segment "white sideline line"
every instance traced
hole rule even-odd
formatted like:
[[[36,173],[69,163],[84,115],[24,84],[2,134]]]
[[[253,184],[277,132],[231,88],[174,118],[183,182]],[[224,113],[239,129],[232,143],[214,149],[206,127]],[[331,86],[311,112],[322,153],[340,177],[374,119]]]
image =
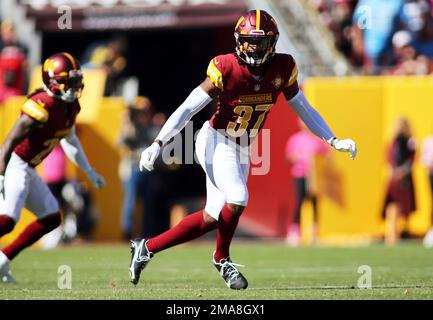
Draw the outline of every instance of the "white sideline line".
[[[251,287],[247,289],[250,290],[288,290],[318,290],[341,289],[345,290],[349,289],[368,290],[364,288],[361,289],[355,286],[342,285],[344,286],[291,286],[275,288],[265,287]],[[429,288],[433,289],[433,285],[429,286],[409,284],[405,285],[399,284],[389,284],[387,285],[375,285],[370,288],[373,289],[392,289],[405,288],[412,289],[421,288],[419,289],[425,288]]]

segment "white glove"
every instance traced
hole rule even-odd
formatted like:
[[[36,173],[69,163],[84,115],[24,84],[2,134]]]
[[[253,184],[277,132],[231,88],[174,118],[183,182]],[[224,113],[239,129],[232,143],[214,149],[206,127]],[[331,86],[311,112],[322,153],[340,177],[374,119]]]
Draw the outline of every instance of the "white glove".
[[[4,199],[5,199],[4,188],[4,181],[5,177],[2,175],[0,175],[0,194],[3,198]]]
[[[355,158],[357,153],[357,149],[356,144],[353,140],[349,139],[346,139],[340,140],[336,138],[332,138],[331,142],[330,140],[330,145],[336,149],[337,151],[346,152],[350,152],[350,157],[353,161]]]
[[[106,184],[105,179],[92,168],[90,170],[86,172],[86,174],[89,179],[92,183],[94,187],[94,188],[98,189],[103,188]]]
[[[154,169],[153,165],[160,152],[161,146],[157,143],[155,142],[147,148],[142,152],[141,157],[139,164],[139,168],[141,172],[145,169],[149,171],[151,171]]]

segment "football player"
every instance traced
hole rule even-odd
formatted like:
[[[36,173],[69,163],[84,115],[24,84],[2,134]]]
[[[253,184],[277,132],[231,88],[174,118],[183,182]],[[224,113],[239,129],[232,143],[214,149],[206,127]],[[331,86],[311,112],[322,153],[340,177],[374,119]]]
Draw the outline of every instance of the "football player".
[[[206,174],[207,201],[204,209],[186,216],[178,225],[156,237],[149,239],[136,239],[131,241],[132,256],[129,269],[132,283],[138,284],[140,274],[155,254],[172,246],[180,244],[198,237],[213,229],[217,229],[217,244],[212,259],[213,264],[228,287],[232,289],[246,289],[249,283],[232,261],[229,252],[229,247],[240,217],[248,201],[247,179],[249,168],[249,161],[241,161],[249,151],[248,144],[257,134],[262,127],[268,114],[280,93],[284,94],[290,105],[312,132],[338,151],[348,152],[353,160],[357,151],[355,142],[349,139],[339,139],[335,136],[321,116],[309,103],[297,83],[298,69],[295,61],[291,55],[275,53],[275,48],[279,34],[276,22],[268,13],[262,10],[253,10],[240,17],[235,27],[236,52],[217,56],[211,60],[207,70],[207,77],[187,98],[169,118],[152,145],[143,151],[140,162],[140,169],[152,170],[154,162],[160,152],[161,147],[183,128],[193,115],[210,103],[213,99],[217,99],[217,110],[210,120],[205,122],[197,137],[196,144],[196,155]]]
[[[59,142],[67,157],[83,170],[95,188],[102,188],[105,184],[104,178],[91,167],[76,135],[74,127],[77,115],[81,109],[78,99],[84,86],[82,73],[79,62],[69,53],[63,52],[53,55],[44,61],[42,69],[43,88],[38,89],[30,95],[21,108],[21,114],[0,149],[0,237],[12,231],[20,216],[23,206],[36,215],[37,220],[32,223],[10,244],[0,251],[0,273],[1,281],[7,283],[16,282],[10,271],[10,261],[21,251],[35,242],[45,234],[59,226],[61,222],[61,215],[58,203],[46,184],[42,180],[35,169]]]

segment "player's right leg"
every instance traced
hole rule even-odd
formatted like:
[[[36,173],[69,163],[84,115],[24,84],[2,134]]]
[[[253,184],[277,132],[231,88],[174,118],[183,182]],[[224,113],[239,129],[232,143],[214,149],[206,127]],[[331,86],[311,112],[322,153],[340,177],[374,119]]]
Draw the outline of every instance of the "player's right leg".
[[[131,241],[131,259],[129,271],[132,283],[137,284],[139,280],[141,272],[151,260],[154,254],[171,247],[197,238],[208,232],[217,228],[218,218],[219,214],[225,203],[225,195],[215,187],[212,188],[212,181],[207,176],[207,203],[205,209],[188,215],[179,222],[176,226],[165,232],[155,237],[148,239],[143,238],[137,239]],[[196,143],[196,151],[199,162],[203,165],[206,150],[212,151],[212,148],[209,149],[209,133],[208,128],[204,125],[199,134]]]
[[[165,232],[155,237],[148,239],[142,238],[131,240],[131,260],[129,270],[132,283],[136,285],[140,278],[141,273],[153,257],[154,254],[161,251],[176,245],[184,243],[199,237],[204,234],[216,228],[218,222],[205,212],[205,210],[200,210],[200,211],[190,214],[181,220],[176,226]]]
[[[149,239],[143,238],[136,239],[131,241],[131,258],[129,271],[132,283],[137,285],[141,273],[156,253],[176,245],[184,243],[199,237],[217,227],[217,223],[218,215],[225,203],[225,197],[213,184],[207,177],[207,201],[205,209],[188,215],[181,220],[178,224],[169,230],[155,237]]]

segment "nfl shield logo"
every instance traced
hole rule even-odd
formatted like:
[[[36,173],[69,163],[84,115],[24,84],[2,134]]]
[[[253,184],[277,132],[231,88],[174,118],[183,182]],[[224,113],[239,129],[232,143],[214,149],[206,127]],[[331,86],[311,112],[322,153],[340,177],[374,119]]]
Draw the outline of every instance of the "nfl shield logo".
[[[260,89],[260,84],[255,84],[254,87],[254,91],[259,91]]]

